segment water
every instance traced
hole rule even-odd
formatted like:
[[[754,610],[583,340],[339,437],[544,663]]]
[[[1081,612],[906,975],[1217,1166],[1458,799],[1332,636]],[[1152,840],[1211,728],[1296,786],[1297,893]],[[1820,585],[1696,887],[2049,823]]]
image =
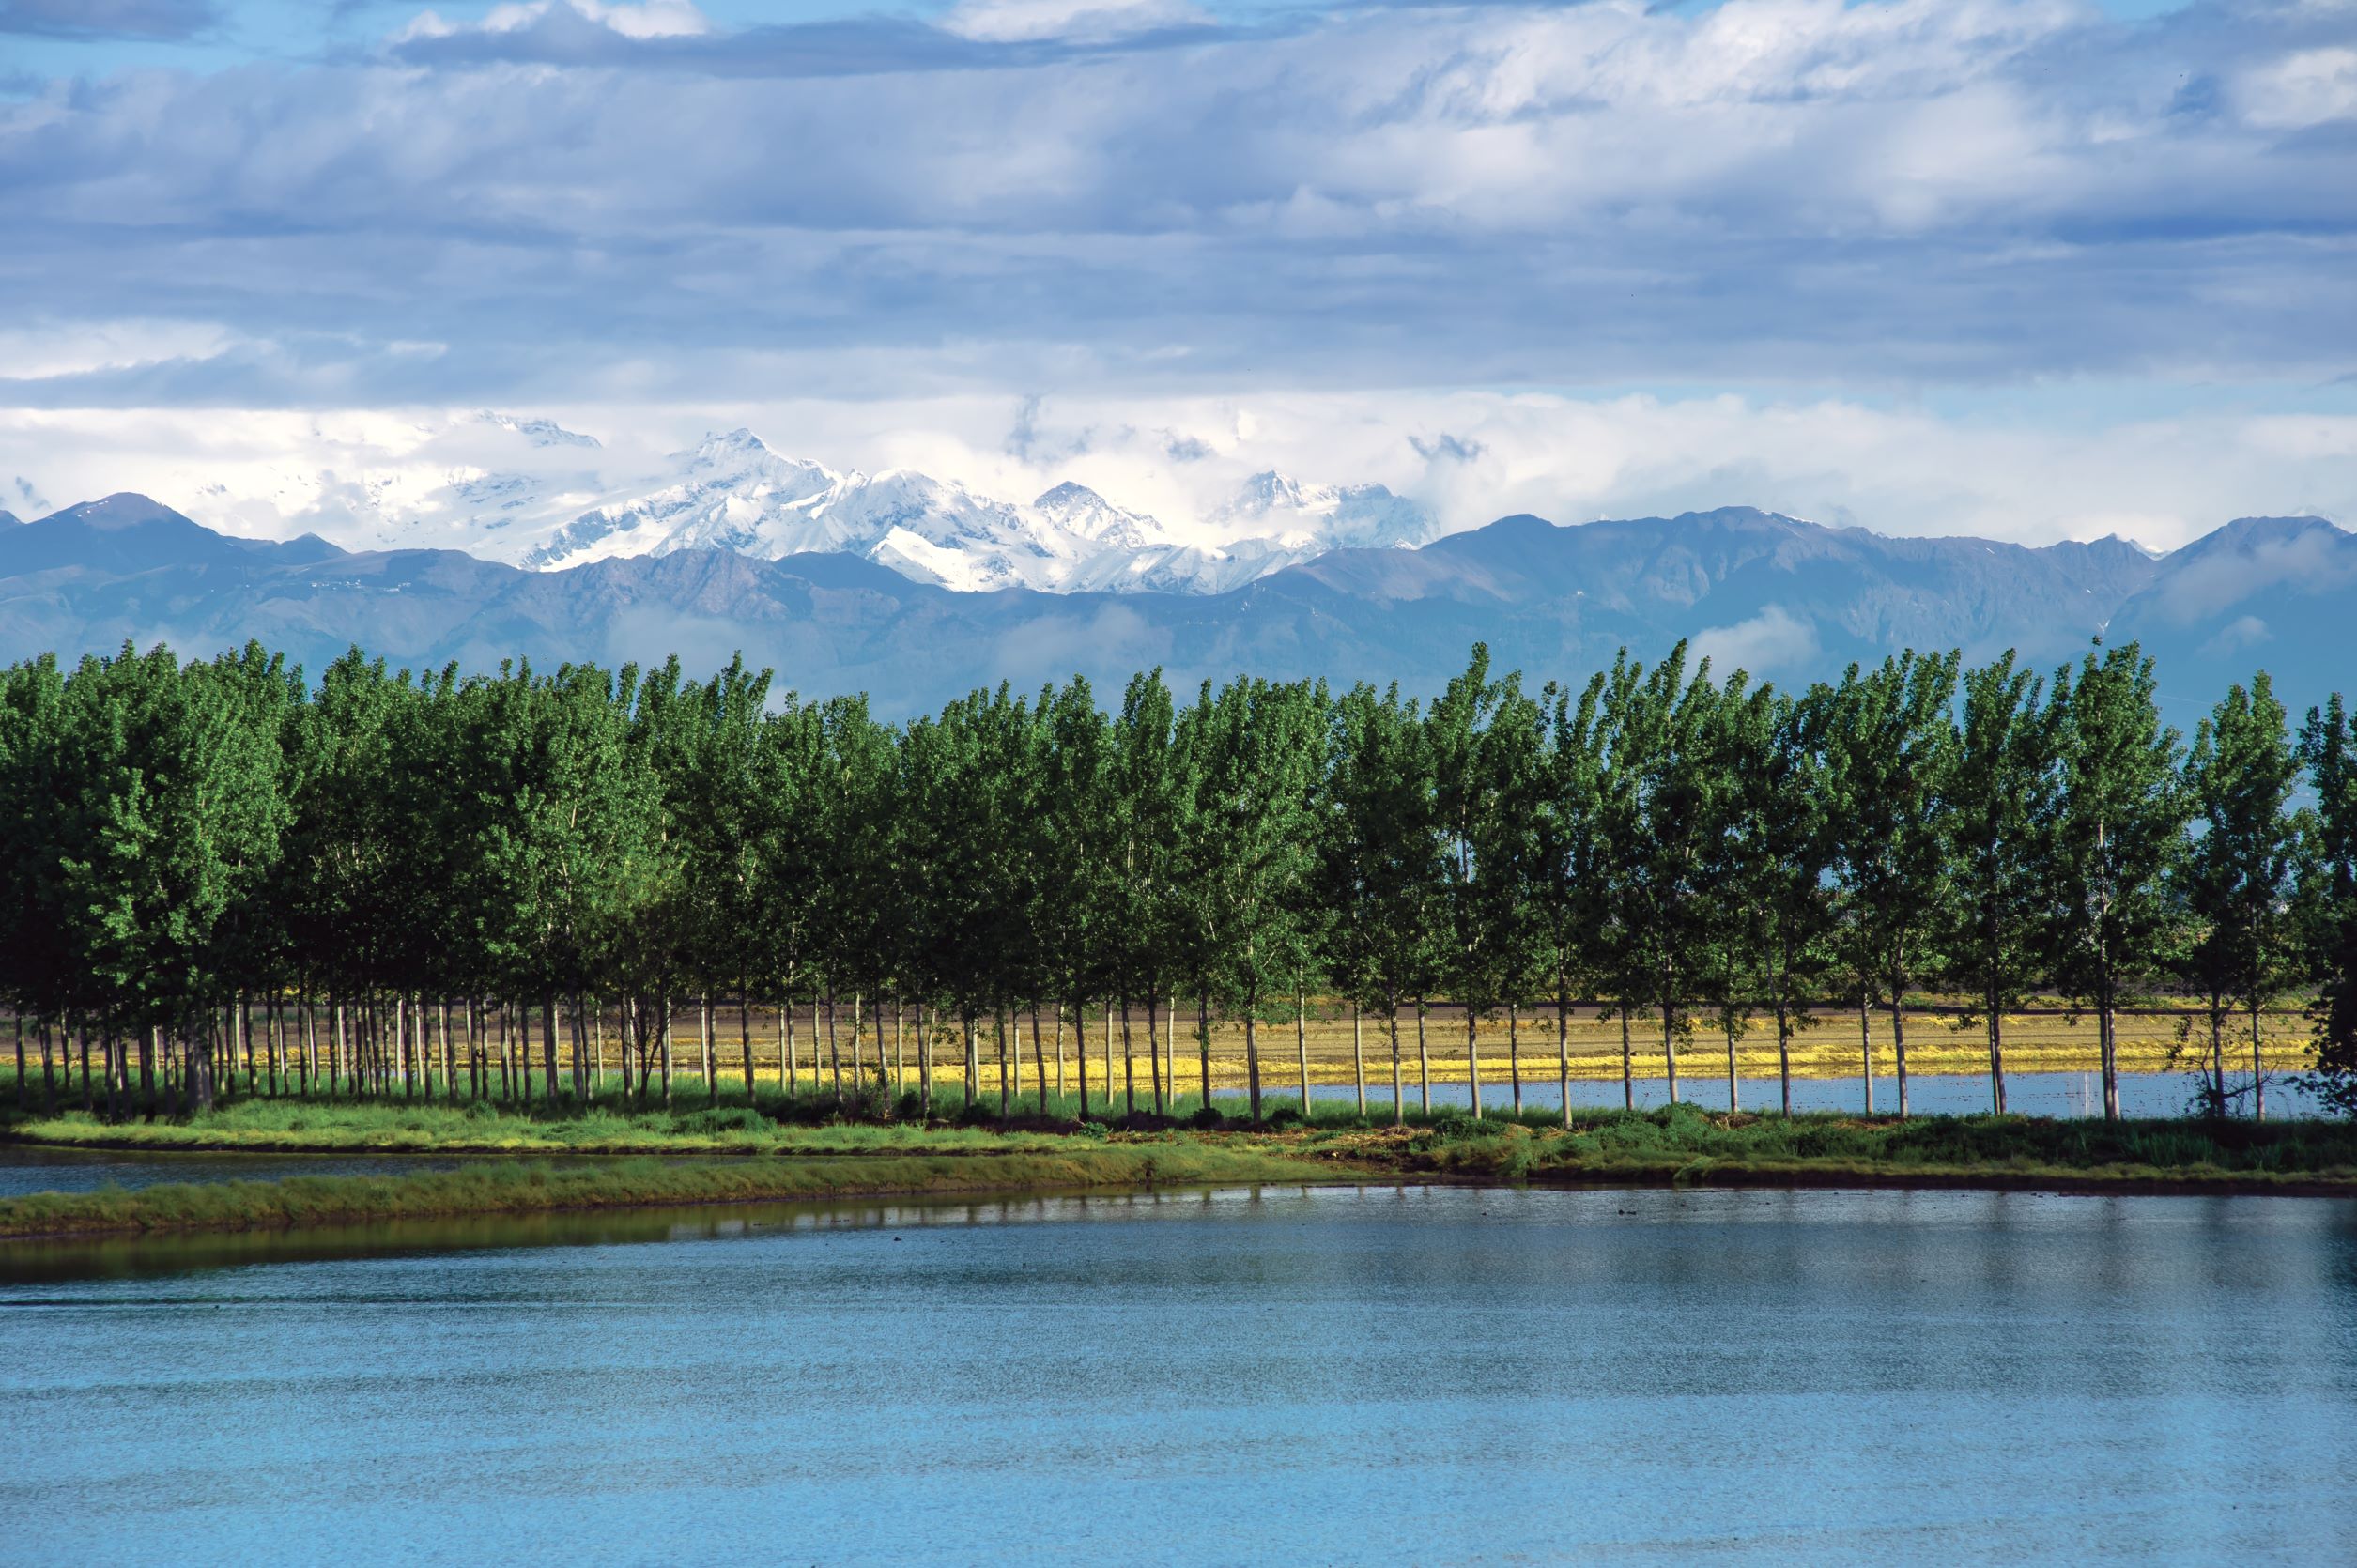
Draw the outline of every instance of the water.
[[[2008,1113],[2031,1116],[2075,1117],[2103,1115],[2101,1079],[2093,1072],[2036,1072],[2008,1074]],[[1910,1110],[1915,1115],[1984,1115],[1992,1109],[1989,1081],[1984,1075],[1918,1074],[1909,1076]],[[2122,1115],[2131,1118],[2184,1116],[2192,1112],[2198,1090],[2194,1078],[2175,1073],[2121,1074]],[[1794,1079],[1795,1111],[1860,1113],[1864,1107],[1862,1082],[1853,1079]],[[1728,1103],[1726,1079],[1702,1059],[1689,1067],[1682,1061],[1679,1098],[1706,1111],[1724,1112]],[[2270,1119],[2321,1115],[2320,1105],[2291,1084],[2269,1079],[2266,1093]],[[1573,1106],[1610,1109],[1625,1104],[1621,1082],[1574,1080],[1570,1086]],[[1747,1078],[1739,1083],[1739,1105],[1746,1111],[1773,1112],[1782,1104],[1777,1078]],[[1367,1099],[1370,1115],[1388,1115],[1392,1103],[1388,1055],[1379,1066],[1370,1059]],[[1522,1092],[1526,1107],[1560,1107],[1558,1081],[1550,1075],[1525,1077]],[[1263,1073],[1263,1103],[1299,1104],[1298,1078],[1287,1079],[1281,1068]],[[1434,1110],[1471,1105],[1467,1084],[1461,1077],[1431,1084]],[[1670,1102],[1666,1077],[1634,1078],[1635,1103],[1642,1110]],[[1486,1065],[1483,1087],[1484,1107],[1509,1108],[1512,1087]],[[1898,1104],[1896,1077],[1876,1074],[1873,1105],[1878,1115],[1895,1114]],[[1312,1084],[1312,1099],[1319,1103],[1355,1100],[1353,1084]],[[1411,1065],[1403,1098],[1411,1110],[1421,1104]],[[1221,1086],[1214,1093],[1219,1103],[1247,1099],[1247,1091]],[[2230,1114],[2248,1115],[2247,1098],[2236,1099]],[[2229,1095],[2240,1086],[2229,1078]]]
[[[42,1191],[86,1192],[111,1185],[130,1189],[165,1183],[195,1183],[236,1180],[273,1180],[300,1176],[394,1176],[459,1168],[470,1163],[525,1161],[559,1167],[586,1166],[624,1157],[596,1155],[471,1153],[442,1155],[408,1154],[273,1154],[199,1151],[170,1152],[93,1149],[89,1150],[0,1145],[0,1199]],[[651,1156],[679,1163],[716,1163],[751,1157],[723,1153]]]
[[[111,1185],[133,1189],[161,1183],[231,1180],[272,1180],[298,1176],[398,1175],[457,1168],[461,1157],[386,1155],[277,1155],[196,1152],[176,1153],[49,1148],[22,1145],[0,1145],[0,1199],[39,1191],[85,1192]]]
[[[11,1562],[955,1561],[1639,1560],[2343,1561],[2357,1513],[2357,1204],[2308,1199],[2088,1197],[1983,1192],[1571,1191],[1380,1188],[836,1207],[533,1222],[482,1251],[420,1232],[377,1254],[253,1263],[213,1242],[130,1253],[7,1253],[0,1502]]]

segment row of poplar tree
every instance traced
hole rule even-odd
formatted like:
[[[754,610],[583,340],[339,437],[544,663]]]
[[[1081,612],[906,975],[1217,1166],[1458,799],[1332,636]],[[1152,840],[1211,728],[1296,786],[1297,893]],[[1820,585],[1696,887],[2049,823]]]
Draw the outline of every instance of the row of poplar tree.
[[[1705,1032],[1774,1029],[1789,1100],[1793,1032],[1821,1019],[1889,1009],[1905,1114],[1904,995],[1929,989],[1962,997],[1986,1034],[1994,1109],[2004,1109],[2004,1013],[2034,994],[2060,994],[2096,1016],[2106,1115],[2118,1115],[2114,1010],[2165,985],[2208,1004],[2207,1090],[2215,1111],[2263,1084],[2256,1050],[2260,1009],[2292,992],[2311,996],[2327,1098],[2357,1080],[2357,738],[2338,697],[2294,730],[2263,675],[2228,692],[2187,743],[2159,714],[2151,663],[2134,646],[2097,649],[2052,673],[1912,653],[1797,692],[1714,674],[1681,648],[1650,667],[1625,655],[1581,686],[1500,678],[1482,647],[1437,697],[1240,677],[1179,701],[1157,673],[1135,676],[1110,711],[1084,680],[1024,696],[981,690],[906,724],[879,722],[862,697],[804,701],[736,661],[703,683],[663,669],[396,672],[353,650],[312,683],[263,648],[186,664],[163,649],[10,667],[0,687],[0,993],[16,1010],[21,1090],[27,1032],[97,1042],[110,1114],[209,1104],[256,1006],[334,1020],[334,1090],[413,1094],[437,1012],[444,1093],[486,1093],[491,1019],[540,1024],[538,1059],[500,1055],[548,1097],[586,1097],[587,1031],[617,1022],[626,1091],[670,1093],[672,1007],[723,996],[777,1006],[859,995],[963,1033],[970,1095],[976,1021],[1177,996],[1244,1027],[1253,1115],[1262,1110],[1258,1023],[1317,994],[1366,1010],[1391,1032],[1440,997],[1463,1008],[1477,1114],[1482,1021],[1551,1011],[1561,1053],[1568,1004],[1602,1003],[1674,1059]],[[2248,1082],[2226,1065],[2243,1021],[2254,1047]],[[452,1059],[455,1005],[468,1060]]]

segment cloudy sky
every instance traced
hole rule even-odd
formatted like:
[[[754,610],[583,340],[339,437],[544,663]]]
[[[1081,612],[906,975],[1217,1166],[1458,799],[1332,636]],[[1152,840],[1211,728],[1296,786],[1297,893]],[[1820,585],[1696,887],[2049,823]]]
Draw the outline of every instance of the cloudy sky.
[[[294,527],[347,487],[461,458],[447,433],[467,409],[549,417],[599,437],[624,467],[737,423],[834,466],[911,465],[1011,497],[1074,476],[1128,503],[1179,517],[1256,468],[1394,484],[1463,527],[1525,508],[1565,521],[1739,502],[1898,532],[1973,531],[2032,541],[2118,531],[2166,547],[2236,515],[2314,511],[2357,526],[2357,0],[1950,0],[1293,6],[1263,0],[1032,0],[417,4],[362,0],[0,0],[0,504],[23,515],[124,487],[257,531]]]

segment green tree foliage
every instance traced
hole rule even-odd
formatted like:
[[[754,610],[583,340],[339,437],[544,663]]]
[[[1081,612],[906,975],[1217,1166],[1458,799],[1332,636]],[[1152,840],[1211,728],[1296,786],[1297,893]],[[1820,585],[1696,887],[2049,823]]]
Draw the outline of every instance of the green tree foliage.
[[[2310,834],[2306,815],[2290,809],[2301,769],[2297,747],[2268,676],[2261,671],[2247,689],[2237,684],[2201,724],[2185,764],[2185,789],[2201,829],[2180,862],[2180,878],[2190,926],[2182,961],[2210,1002],[2211,1075],[2207,1097],[2213,1115],[2224,1115],[2226,1096],[2222,1027],[2226,1003],[2239,1002],[2247,1013],[2252,1061],[2251,1093],[2254,1116],[2264,1116],[2264,1073],[2259,1010],[2300,978],[2303,969],[2294,903]]]
[[[2044,970],[2048,915],[2057,893],[2052,883],[2062,782],[2055,711],[2043,705],[2043,681],[2019,666],[2010,651],[1992,665],[1964,673],[1961,728],[1948,782],[1946,825],[1954,892],[1944,943],[1950,979],[1972,999],[1986,1031],[1993,1110],[2001,1115],[2006,1108],[2003,1023],[2006,1011],[2020,1005]]]
[[[1733,1106],[1741,1031],[1773,1017],[1789,1112],[1792,1041],[1827,1005],[1890,1006],[1905,1098],[1901,1000],[1918,983],[1955,986],[1988,1027],[1993,1103],[2004,1106],[2003,1015],[2046,988],[2095,1011],[2116,1115],[2112,1010],[2176,965],[2223,1021],[2314,980],[2318,1086],[2332,1104],[2357,1103],[2357,734],[2337,699],[2291,739],[2264,676],[2227,694],[2181,757],[2135,649],[2101,650],[2043,684],[2009,657],[1966,672],[1956,655],[1903,656],[1795,696],[1671,655],[1529,694],[1481,651],[1433,698],[1240,678],[1178,703],[1157,672],[1136,676],[1109,713],[1087,684],[977,692],[927,717],[886,724],[857,696],[806,702],[737,659],[701,682],[678,668],[395,671],[354,650],[309,681],[257,647],[194,663],[160,649],[0,670],[0,991],[16,1014],[23,1095],[80,1091],[113,1115],[166,1114],[224,1093],[463,1094],[583,1102],[616,1029],[624,1091],[670,1099],[675,1014],[686,1007],[705,1096],[754,1090],[755,1019],[765,1011],[787,1038],[779,1072],[870,1095],[914,1007],[921,1099],[934,1098],[936,1039],[959,1042],[969,1097],[991,1051],[1011,1111],[1026,1046],[1043,1104],[1050,1086],[1043,1018],[1074,1030],[1086,1104],[1167,1112],[1175,1091],[1174,999],[1196,1005],[1202,1077],[1214,1017],[1243,1024],[1252,1115],[1265,1111],[1263,1025],[1337,1000],[1389,1036],[1395,1117],[1404,1115],[1402,1012],[1425,1051],[1427,1003],[1463,1007],[1474,1101],[1485,1053],[1553,1007],[1565,1102],[1572,1005],[1617,1012],[1633,1100],[1634,1020],[1655,1033],[1675,1095],[1681,1052],[1706,1020],[1725,1036]],[[2224,1054],[2212,1046],[2209,1093],[2225,1109]],[[2316,808],[2292,810],[2304,769]]]
[[[2308,1010],[2314,1035],[2315,1068],[2311,1084],[2322,1099],[2344,1115],[2357,1114],[2357,728],[2337,693],[2320,709],[2311,709],[2300,735],[2299,754],[2311,780],[2316,801],[2301,891],[2310,972],[2318,986]]]
[[[2132,644],[2088,653],[2073,679],[2068,667],[2057,673],[2053,699],[2064,781],[2054,857],[2056,896],[2050,961],[2058,986],[2097,1011],[2105,1118],[2119,1115],[2115,1013],[2121,999],[2164,969],[2182,931],[2169,874],[2185,849],[2186,803],[2177,769],[2181,751],[2178,734],[2158,715],[2152,662]]]

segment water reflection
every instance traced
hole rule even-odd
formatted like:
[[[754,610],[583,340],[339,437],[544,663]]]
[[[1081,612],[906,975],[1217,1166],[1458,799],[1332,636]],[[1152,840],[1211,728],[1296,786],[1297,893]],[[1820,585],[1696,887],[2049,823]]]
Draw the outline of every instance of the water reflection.
[[[0,1282],[0,1319],[29,1347],[0,1368],[10,1461],[0,1472],[12,1560],[194,1563],[311,1561],[332,1541],[340,1556],[409,1561],[1452,1560],[1610,1555],[1618,1559],[2339,1560],[2357,1514],[2357,1204],[2333,1199],[2075,1197],[2024,1192],[1490,1191],[1395,1186],[857,1204],[473,1221],[363,1235],[206,1238],[88,1270],[54,1258]]]

